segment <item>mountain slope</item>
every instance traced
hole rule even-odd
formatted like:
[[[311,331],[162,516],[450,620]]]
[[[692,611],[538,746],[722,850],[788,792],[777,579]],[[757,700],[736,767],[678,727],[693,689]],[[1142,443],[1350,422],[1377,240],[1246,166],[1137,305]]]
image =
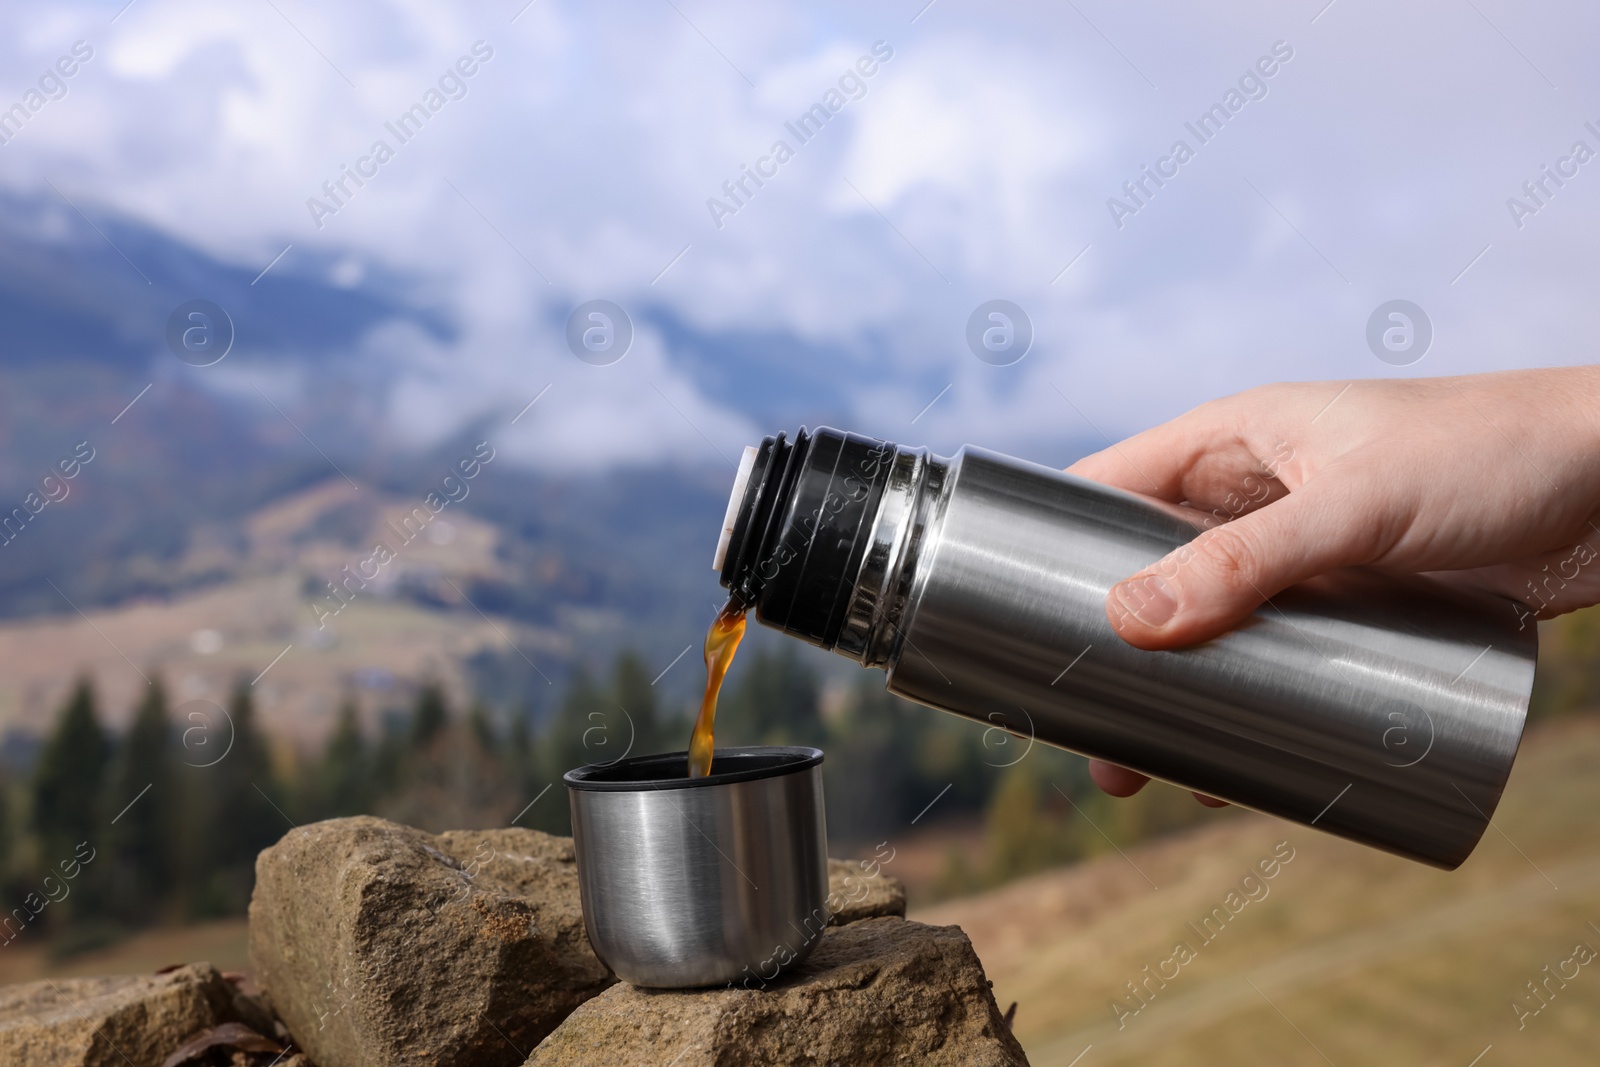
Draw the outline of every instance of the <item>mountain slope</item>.
[[[1492,1045],[1481,1063],[1589,1064],[1600,1033],[1600,976],[1572,960],[1578,942],[1599,950],[1600,868],[1600,718],[1582,717],[1531,730],[1496,818],[1476,852],[1457,872],[1443,873],[1259,815],[1239,813],[1207,829],[1018,882],[991,894],[925,909],[920,920],[961,924],[970,934],[1003,1003],[1019,1001],[1016,1029],[1035,1067],[1265,1063],[1292,1065],[1435,1064],[1462,1067]],[[1216,931],[1200,925],[1282,841],[1294,854],[1265,885]],[[1570,981],[1552,981],[1541,1003],[1526,984],[1546,980],[1545,966],[1565,969]],[[1166,966],[1180,940],[1195,951],[1191,961]]]

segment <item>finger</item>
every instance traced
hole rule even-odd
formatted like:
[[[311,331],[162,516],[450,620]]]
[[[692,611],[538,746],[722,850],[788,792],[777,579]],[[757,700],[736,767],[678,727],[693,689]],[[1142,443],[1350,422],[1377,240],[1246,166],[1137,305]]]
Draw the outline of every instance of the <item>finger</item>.
[[[1223,522],[1285,494],[1276,474],[1294,454],[1289,443],[1269,437],[1253,443],[1245,432],[1237,404],[1231,399],[1206,405],[1082,459],[1067,468],[1068,472],[1119,488],[1214,513]]]
[[[1339,567],[1371,562],[1394,536],[1384,524],[1364,516],[1356,504],[1360,490],[1333,474],[1308,483],[1304,489],[1229,523],[1210,529],[1149,567],[1112,587],[1106,599],[1107,618],[1120,637],[1136,647],[1153,650],[1183,647],[1216,637],[1245,620],[1264,600],[1292,584]]]
[[[1102,791],[1114,797],[1126,797],[1137,793],[1149,781],[1148,777],[1117,765],[1098,760],[1091,760],[1089,766],[1091,778]]]
[[[1067,468],[1067,472],[1122,489],[1160,498],[1175,503],[1184,499],[1183,485],[1185,479],[1203,457],[1234,442],[1234,435],[1224,427],[1215,413],[1215,405],[1204,405],[1166,423],[1142,432],[1079,460]]]
[[[1219,808],[1229,806],[1228,802],[1197,792],[1192,792],[1193,797],[1202,805],[1212,808]]]

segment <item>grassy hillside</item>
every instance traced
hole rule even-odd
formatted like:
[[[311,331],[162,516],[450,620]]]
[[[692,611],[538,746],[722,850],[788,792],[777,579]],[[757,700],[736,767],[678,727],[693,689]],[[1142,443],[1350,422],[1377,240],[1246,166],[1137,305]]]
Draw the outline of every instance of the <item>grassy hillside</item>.
[[[922,910],[923,921],[960,924],[970,933],[1003,1005],[1019,1001],[1015,1028],[1036,1067],[1265,1063],[1291,1065],[1591,1064],[1600,1038],[1600,958],[1575,946],[1600,949],[1600,720],[1582,716],[1531,729],[1495,821],[1475,854],[1455,873],[1440,872],[1264,817],[1244,813],[1204,829],[1014,883],[995,892]],[[1213,922],[1208,944],[1194,931],[1257,864],[1273,854],[1294,853],[1272,879],[1247,883],[1250,894],[1225,923]],[[1164,965],[1171,981],[1145,980],[1145,966],[1157,973],[1181,940],[1193,947],[1193,959]],[[1542,1010],[1521,1019],[1512,1003],[1540,1009],[1529,982],[1547,982]],[[1128,989],[1128,981],[1139,984],[1144,1006]]]
[[[465,513],[439,519],[431,529],[449,537],[419,538],[383,573],[319,628],[312,603],[339,606],[326,583],[368,552],[372,537],[321,536],[316,520],[364,504],[358,534],[406,512],[405,504],[367,494],[364,501],[342,483],[327,483],[253,515],[243,550],[211,552],[238,576],[172,597],[17,621],[0,621],[0,726],[44,733],[78,673],[95,677],[114,725],[120,727],[143,691],[146,677],[159,671],[175,686],[178,704],[197,697],[220,702],[238,677],[253,678],[271,664],[257,692],[274,731],[294,737],[327,733],[338,701],[361,669],[399,679],[440,678],[464,701],[468,687],[461,675],[463,661],[484,650],[506,650],[508,638],[529,655],[549,659],[565,653],[568,641],[549,629],[503,620],[497,625],[474,611],[458,591],[497,577],[497,528]],[[205,552],[195,552],[196,566],[208,565]]]

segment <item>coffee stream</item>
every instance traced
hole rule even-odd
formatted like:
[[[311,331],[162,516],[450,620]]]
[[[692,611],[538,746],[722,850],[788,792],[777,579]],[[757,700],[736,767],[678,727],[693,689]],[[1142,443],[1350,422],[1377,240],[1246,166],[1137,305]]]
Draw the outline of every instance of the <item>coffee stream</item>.
[[[730,599],[716,617],[708,631],[704,646],[704,658],[707,670],[706,688],[692,734],[688,754],[688,774],[691,778],[708,776],[711,771],[714,748],[714,722],[719,692],[729,667],[746,628],[746,606],[735,599]]]

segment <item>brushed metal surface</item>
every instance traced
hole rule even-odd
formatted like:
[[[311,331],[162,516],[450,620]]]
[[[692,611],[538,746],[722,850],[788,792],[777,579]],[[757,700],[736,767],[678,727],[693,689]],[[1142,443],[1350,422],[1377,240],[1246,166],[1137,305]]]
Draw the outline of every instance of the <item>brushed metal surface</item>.
[[[596,956],[621,979],[641,987],[683,988],[735,983],[757,987],[810,954],[828,920],[827,846],[820,762],[799,769],[777,770],[757,780],[725,782],[714,775],[668,789],[646,782],[619,792],[568,787],[585,925]],[[738,751],[791,752],[801,759],[820,754],[815,749],[718,750],[718,757]]]
[[[839,651],[890,671],[888,688],[899,695],[1220,798],[1447,869],[1462,863],[1483,833],[1500,797],[1521,737],[1537,651],[1536,628],[1521,629],[1510,601],[1456,591],[1436,582],[1345,571],[1276,595],[1235,633],[1176,652],[1146,652],[1123,643],[1111,630],[1102,604],[1110,587],[1193,538],[1198,532],[1174,507],[971,446],[949,460],[902,448],[853,600],[851,640]]]

